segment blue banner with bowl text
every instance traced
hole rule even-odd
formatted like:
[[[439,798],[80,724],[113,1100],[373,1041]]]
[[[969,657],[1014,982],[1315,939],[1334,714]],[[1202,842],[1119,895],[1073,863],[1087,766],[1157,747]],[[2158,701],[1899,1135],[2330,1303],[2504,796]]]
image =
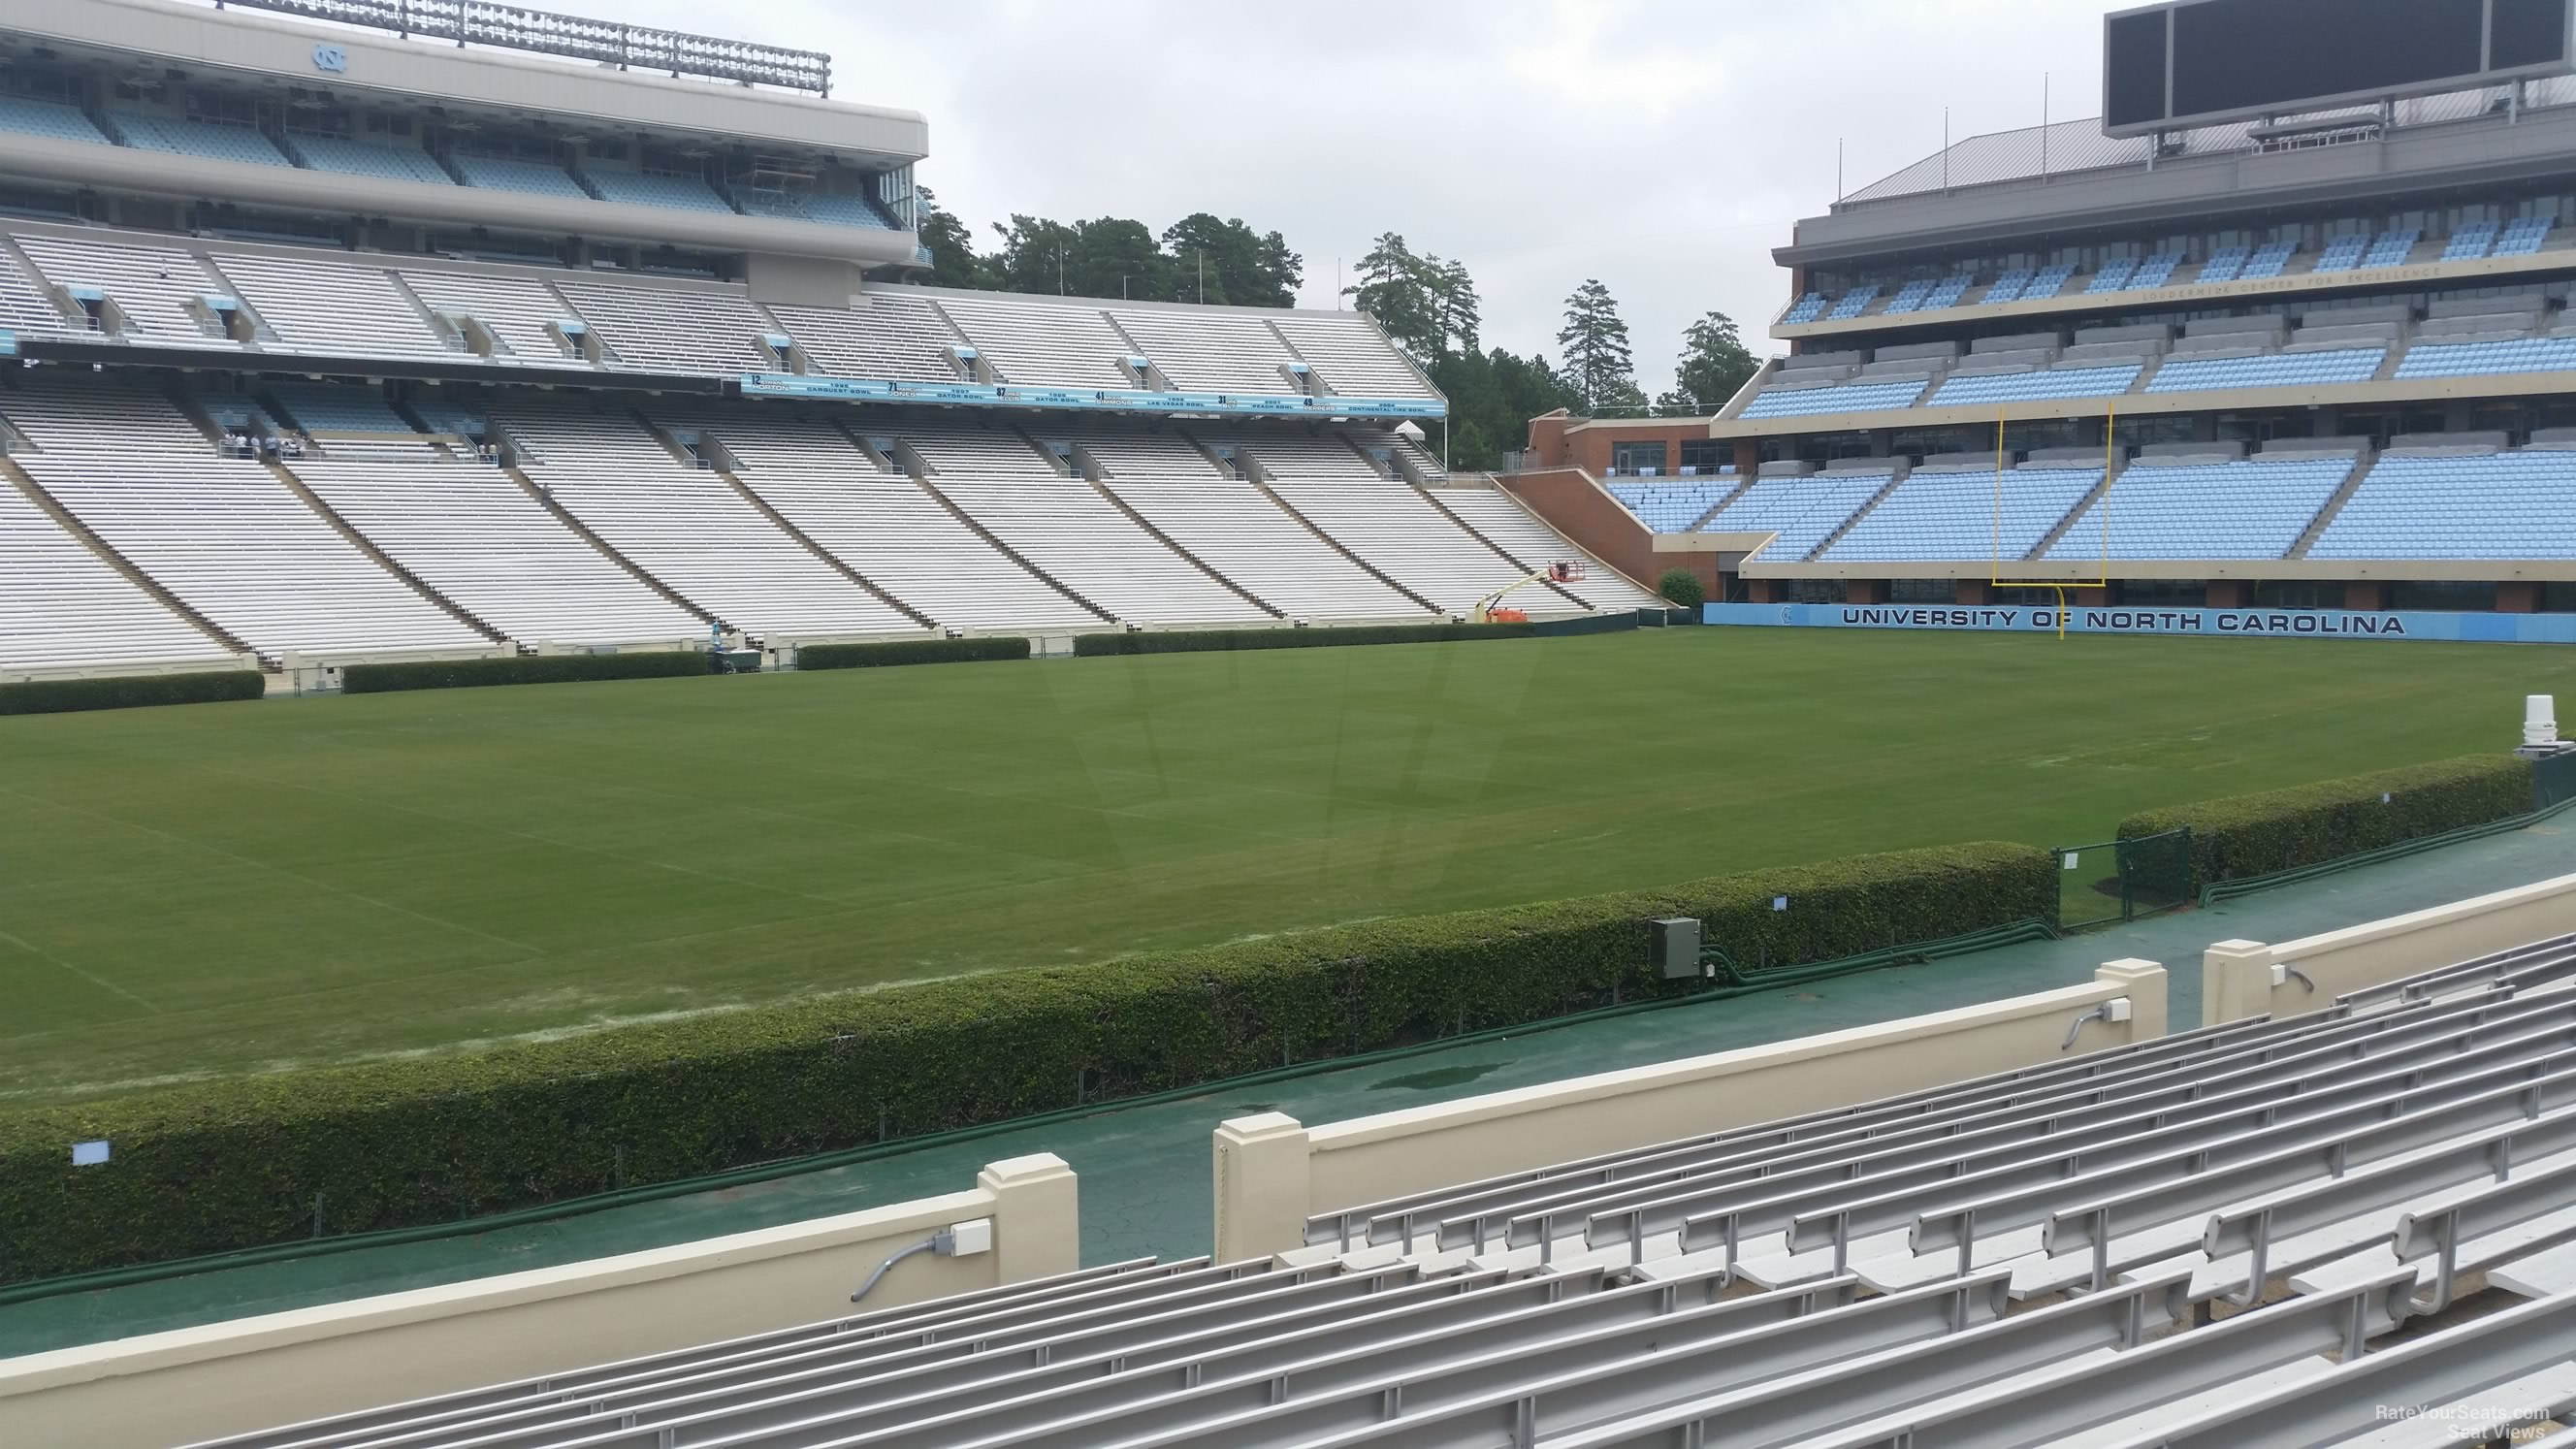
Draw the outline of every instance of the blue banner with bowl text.
[[[2062,610],[2065,632],[2223,637],[2376,639],[2576,644],[2576,614],[2395,611],[2171,608],[2078,605]],[[1904,604],[1709,604],[1702,605],[1703,623],[1717,625],[1821,628],[1906,629],[1962,632],[2057,633],[2061,611],[2049,606]]]

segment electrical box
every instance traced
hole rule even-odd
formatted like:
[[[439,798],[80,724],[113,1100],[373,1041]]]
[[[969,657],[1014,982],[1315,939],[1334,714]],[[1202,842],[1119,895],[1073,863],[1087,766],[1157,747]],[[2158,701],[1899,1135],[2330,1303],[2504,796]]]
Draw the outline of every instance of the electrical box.
[[[1702,923],[1698,918],[1682,917],[1649,920],[1652,958],[1664,979],[1694,979],[1703,973],[1700,960]]]

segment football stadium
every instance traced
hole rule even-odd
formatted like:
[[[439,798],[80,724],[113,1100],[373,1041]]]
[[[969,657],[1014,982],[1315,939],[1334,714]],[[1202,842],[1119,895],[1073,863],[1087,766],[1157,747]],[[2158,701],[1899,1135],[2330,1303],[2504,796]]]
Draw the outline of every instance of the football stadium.
[[[2576,0],[2158,0],[2101,19],[2099,114],[1954,139],[1774,234],[1773,348],[1727,396],[1522,412],[1495,468],[1410,323],[1359,306],[1082,295],[945,279],[930,125],[821,52],[469,0],[0,0],[0,1446],[1691,1446],[2297,1446],[2536,1442],[2576,1421],[2576,742],[2576,260]]]

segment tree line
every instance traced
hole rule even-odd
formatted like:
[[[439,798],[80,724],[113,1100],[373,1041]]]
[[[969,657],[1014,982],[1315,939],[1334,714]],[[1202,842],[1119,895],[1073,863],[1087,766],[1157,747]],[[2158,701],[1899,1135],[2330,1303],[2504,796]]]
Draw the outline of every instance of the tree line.
[[[1524,439],[1527,419],[1561,408],[1583,415],[1686,416],[1714,411],[1759,368],[1733,320],[1714,309],[1687,327],[1673,387],[1650,400],[1636,382],[1628,329],[1608,288],[1588,278],[1566,299],[1557,363],[1540,351],[1524,356],[1482,345],[1479,293],[1464,264],[1413,250],[1400,234],[1378,236],[1342,295],[1371,315],[1450,400],[1449,437],[1444,440],[1453,467],[1493,468]],[[995,241],[980,251],[974,231],[921,190],[921,235],[934,285],[992,291],[1286,308],[1295,306],[1305,263],[1277,231],[1259,232],[1243,220],[1197,212],[1157,232],[1142,222],[1119,217],[1066,223],[1020,214],[991,227]]]

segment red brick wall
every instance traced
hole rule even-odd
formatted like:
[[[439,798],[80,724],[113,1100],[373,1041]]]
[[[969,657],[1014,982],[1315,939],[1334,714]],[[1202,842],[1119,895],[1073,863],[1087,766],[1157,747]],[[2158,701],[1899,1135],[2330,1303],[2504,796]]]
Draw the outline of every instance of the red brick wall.
[[[1694,573],[1712,598],[1720,597],[1715,551],[1659,552],[1654,548],[1655,535],[1581,470],[1560,468],[1502,476],[1502,484],[1577,545],[1651,591],[1664,570],[1679,567]]]

